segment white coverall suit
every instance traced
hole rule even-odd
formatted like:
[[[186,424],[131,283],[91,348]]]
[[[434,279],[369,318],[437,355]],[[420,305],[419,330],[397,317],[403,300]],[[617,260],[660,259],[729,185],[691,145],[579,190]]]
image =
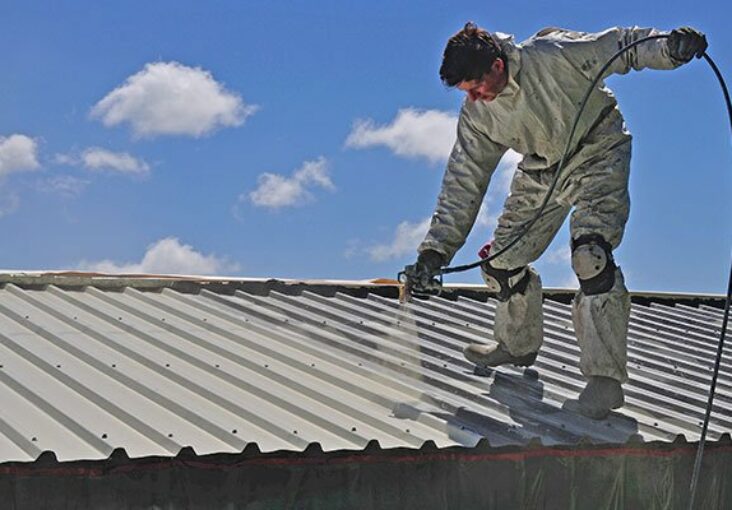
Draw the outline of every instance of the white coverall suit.
[[[506,87],[490,102],[466,100],[461,109],[456,142],[450,156],[431,226],[418,251],[435,250],[449,262],[464,242],[473,225],[494,170],[508,147],[524,156],[514,176],[492,243],[491,252],[502,249],[534,216],[551,183],[581,101],[598,71],[622,47],[641,38],[659,33],[655,29],[615,28],[599,33],[582,33],[550,28],[516,46],[511,36],[495,35],[507,57],[508,79]],[[516,245],[489,263],[493,268],[511,270],[529,265],[545,251],[572,207],[570,228],[572,240],[587,234],[600,235],[614,250],[620,244],[629,212],[628,182],[631,140],[613,94],[601,81],[590,97],[578,125],[564,168],[551,198],[540,219]],[[580,368],[585,377],[603,376],[626,382],[626,337],[631,303],[619,267],[610,291],[586,296],[580,289],[573,303],[572,316],[581,352]],[[541,281],[534,269],[526,268],[530,275],[524,292],[513,293],[506,301],[498,301],[493,337],[515,357],[538,351],[543,340]],[[670,59],[665,38],[637,45],[615,61],[606,74],[624,74],[635,68],[672,69],[680,65]],[[525,275],[524,271],[508,281],[513,286]]]

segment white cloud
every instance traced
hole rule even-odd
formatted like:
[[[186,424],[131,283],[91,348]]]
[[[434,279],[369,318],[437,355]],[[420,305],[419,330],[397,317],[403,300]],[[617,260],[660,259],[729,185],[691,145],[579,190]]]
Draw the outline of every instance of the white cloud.
[[[129,174],[144,175],[149,172],[149,166],[145,161],[136,158],[125,152],[114,152],[104,149],[96,147],[92,147],[85,150],[81,155],[81,161],[85,168],[92,170],[110,170]]]
[[[480,208],[476,219],[475,226],[493,230],[497,226],[498,214],[497,212],[490,212],[489,209],[492,206],[487,201],[483,201]]]
[[[425,237],[431,221],[431,216],[425,219],[415,223],[404,221],[397,226],[394,236],[391,242],[387,244],[375,245],[366,249],[372,261],[380,262],[400,257],[409,254],[416,254],[416,250],[418,246]]]
[[[90,181],[81,179],[68,175],[60,175],[39,181],[36,188],[43,192],[60,194],[62,196],[69,198],[74,198],[80,195],[89,183]]]
[[[75,166],[79,164],[79,158],[76,157],[70,154],[66,154],[56,153],[52,159],[53,163],[61,165]]]
[[[504,155],[497,167],[492,178],[490,186],[482,203],[474,226],[488,229],[492,231],[497,225],[497,221],[503,207],[503,203],[509,192],[512,179],[518,164],[523,159],[521,155],[512,150],[508,150]]]
[[[14,134],[7,137],[0,137],[0,177],[9,174],[13,172],[34,170],[40,167],[37,157],[37,142],[33,139],[27,136],[18,134]]]
[[[178,274],[201,275],[212,275],[238,271],[238,264],[232,264],[214,255],[205,255],[195,250],[192,246],[180,243],[179,239],[169,236],[150,245],[139,263],[124,263],[120,264],[110,260],[95,262],[82,261],[78,267],[83,270],[106,273],[114,273],[137,274],[143,273],[152,274]]]
[[[540,272],[544,285],[548,287],[573,288],[579,288],[579,283],[571,265],[571,250],[567,243],[562,243],[562,238],[555,238],[552,244],[549,248],[535,264],[536,269]]]
[[[356,148],[363,148],[377,146],[386,146],[398,155],[408,157],[423,157],[432,162],[446,161],[450,153],[456,137],[457,116],[453,113],[436,110],[420,110],[412,108],[400,109],[395,118],[390,124],[378,126],[370,119],[356,121],[345,143],[347,147]]]
[[[559,285],[560,287],[564,288],[579,289],[579,281],[575,273],[571,272],[567,272],[564,276]]]
[[[219,127],[239,126],[244,123],[245,119],[256,111],[257,106],[245,105],[240,96],[225,89],[223,85],[215,80],[211,73],[200,68],[191,68],[176,62],[147,63],[142,70],[131,76],[121,85],[107,95],[94,106],[91,112],[92,117],[100,118],[106,127],[128,122],[136,137],[154,137],[158,135],[185,135],[200,137]]]
[[[547,262],[553,264],[571,264],[571,250],[569,246],[565,246],[554,250],[545,254],[544,256]]]
[[[571,288],[575,289],[579,288],[579,282],[570,265],[561,265],[544,262],[542,258],[534,264],[535,269],[540,273],[543,285],[546,287],[565,288]]]
[[[502,203],[508,193],[513,175],[522,156],[510,149],[504,156],[500,162],[493,177],[491,186],[483,202],[476,218],[475,227],[493,230],[496,226],[497,220],[502,208]],[[397,227],[391,243],[373,245],[365,250],[373,261],[383,261],[400,257],[411,253],[415,253],[418,246],[424,238],[429,228],[431,217],[415,223],[403,221]],[[345,252],[346,257],[352,257],[356,249],[350,245]]]
[[[258,188],[247,195],[240,195],[239,202],[249,199],[255,206],[267,207],[273,209],[289,206],[301,205],[309,201],[313,198],[308,188],[319,187],[331,191],[336,190],[328,174],[327,162],[325,158],[321,157],[316,160],[305,162],[291,177],[270,173],[261,174],[258,179]]]
[[[491,187],[488,194],[492,197],[504,197],[508,194],[513,176],[523,156],[513,150],[509,149],[504,155],[500,161],[492,178]]]

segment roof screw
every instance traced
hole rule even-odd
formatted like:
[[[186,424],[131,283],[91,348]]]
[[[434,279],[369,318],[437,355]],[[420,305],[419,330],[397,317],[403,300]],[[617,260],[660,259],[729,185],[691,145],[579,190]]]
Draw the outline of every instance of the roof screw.
[[[298,431],[297,430],[293,430],[293,434],[297,435],[298,433]]]
[[[220,365],[219,364],[215,364],[216,369],[217,368],[220,368]]]
[[[170,367],[170,364],[168,363],[165,364],[166,367]]]
[[[410,429],[406,429],[406,433],[411,433]]]
[[[173,436],[172,432],[171,434],[170,432],[168,435],[168,438],[172,438]]]
[[[269,365],[267,364],[264,365],[265,368],[269,368]]]
[[[112,364],[112,366],[111,364],[112,368],[116,368],[116,364]]]
[[[232,432],[232,434],[236,434],[238,433],[237,429],[233,429]]]
[[[103,438],[101,439],[107,439],[108,437],[109,436],[105,433],[103,433],[101,437]]]
[[[60,366],[62,365],[58,364],[57,363],[56,368],[60,368],[59,369],[62,367]]]
[[[37,441],[37,437],[32,437],[31,440],[32,442],[36,442]]]
[[[353,432],[357,432],[355,431],[357,430],[355,426],[351,428],[352,433]]]

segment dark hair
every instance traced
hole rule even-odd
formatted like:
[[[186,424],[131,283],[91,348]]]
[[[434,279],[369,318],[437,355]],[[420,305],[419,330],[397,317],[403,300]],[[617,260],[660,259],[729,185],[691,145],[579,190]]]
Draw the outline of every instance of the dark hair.
[[[467,22],[463,28],[449,39],[444,51],[442,63],[439,71],[442,82],[449,87],[453,87],[464,81],[469,81],[481,79],[485,73],[489,72],[496,58],[501,58],[506,63],[505,53],[501,49],[498,43],[488,31],[480,28],[473,22]]]

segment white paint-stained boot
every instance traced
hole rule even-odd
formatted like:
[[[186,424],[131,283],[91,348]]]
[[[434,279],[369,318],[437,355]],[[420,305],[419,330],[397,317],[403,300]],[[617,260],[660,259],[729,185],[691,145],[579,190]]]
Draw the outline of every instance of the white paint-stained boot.
[[[484,367],[493,367],[506,364],[511,364],[518,366],[527,367],[533,365],[538,353],[534,352],[519,356],[515,356],[510,353],[502,343],[498,343],[497,345],[491,346],[484,344],[470,344],[464,350],[464,354],[467,359],[477,365]]]
[[[600,376],[594,376],[589,378],[588,382],[578,399],[578,411],[583,415],[589,418],[598,420],[606,418],[612,409],[620,408],[624,403],[624,395],[620,382],[612,378]]]

